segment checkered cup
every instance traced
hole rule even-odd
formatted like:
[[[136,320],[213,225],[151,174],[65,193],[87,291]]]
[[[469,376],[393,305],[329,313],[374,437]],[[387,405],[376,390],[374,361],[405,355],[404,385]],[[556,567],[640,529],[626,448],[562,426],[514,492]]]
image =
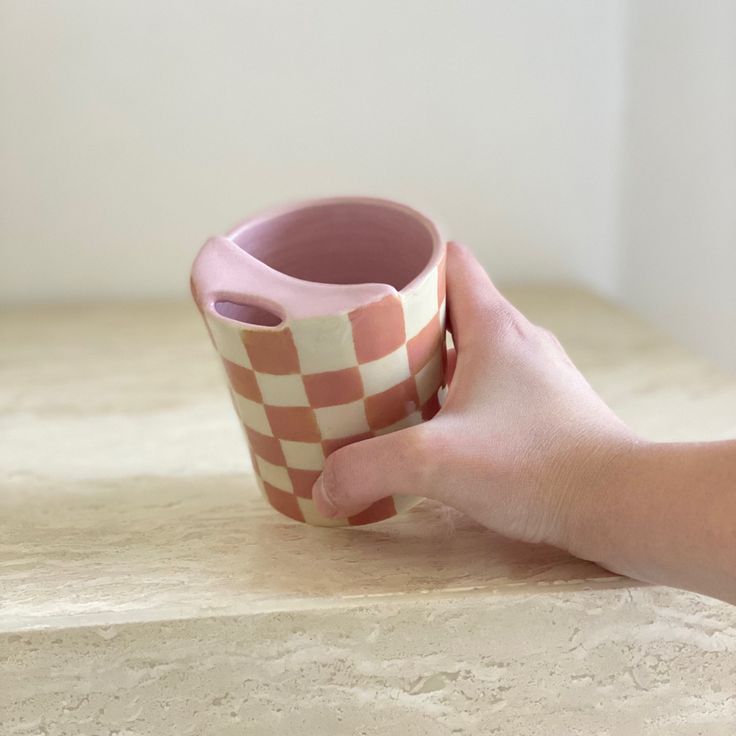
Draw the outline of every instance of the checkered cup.
[[[192,293],[225,369],[233,402],[245,432],[260,491],[273,508],[292,519],[316,525],[360,525],[384,520],[418,503],[414,496],[389,496],[344,521],[321,517],[310,496],[327,456],[347,444],[415,425],[432,417],[440,408],[439,394],[445,383],[445,243],[432,221],[414,209],[389,200],[349,197],[310,201],[272,210],[245,221],[225,236],[208,239],[192,266]]]

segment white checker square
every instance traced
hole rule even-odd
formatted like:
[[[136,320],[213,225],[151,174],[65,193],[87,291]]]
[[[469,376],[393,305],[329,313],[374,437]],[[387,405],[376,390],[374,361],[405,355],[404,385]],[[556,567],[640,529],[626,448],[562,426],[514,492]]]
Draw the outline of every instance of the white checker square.
[[[394,423],[375,432],[376,435],[381,435],[386,434],[420,424],[422,421],[421,411],[417,411]]]
[[[236,411],[244,425],[256,431],[269,436],[273,435],[264,407],[259,403],[250,400],[232,391],[231,392]]]
[[[353,435],[365,433],[369,431],[363,399],[357,401],[339,405],[313,409],[321,432],[322,439],[338,439]]]
[[[208,325],[212,334],[215,345],[221,356],[231,362],[246,368],[251,368],[251,362],[241,339],[241,331],[235,323],[230,323],[212,316],[205,312]]]
[[[365,395],[368,396],[380,393],[400,383],[411,376],[406,345],[401,345],[397,350],[377,360],[364,363],[359,366]]]
[[[287,466],[294,469],[311,470],[317,471],[322,469],[324,462],[324,455],[321,443],[304,442],[284,440],[282,439],[280,442]]]
[[[402,298],[406,336],[407,341],[417,335],[431,320],[437,314],[438,308],[437,298],[438,284],[438,278],[437,269],[434,269],[416,289],[406,294],[402,294]]]
[[[300,374],[276,375],[263,373],[255,371],[255,375],[262,397],[264,404],[275,406],[309,406],[309,401],[307,397],[303,382]]]
[[[436,393],[442,382],[442,358],[441,351],[437,351],[423,368],[416,374],[415,378],[420,404],[423,405]]]
[[[331,315],[300,320],[292,332],[294,341],[297,348],[302,374],[308,374],[339,370],[357,365],[351,325],[348,314]]]
[[[297,497],[297,502],[302,512],[306,523],[319,526],[333,527],[344,526],[347,524],[346,520],[340,519],[322,517],[318,512],[312,500],[304,498]]]
[[[275,487],[288,492],[293,492],[293,487],[287,469],[282,466],[275,465],[265,460],[259,456],[255,455],[259,473],[263,481],[268,483]]]

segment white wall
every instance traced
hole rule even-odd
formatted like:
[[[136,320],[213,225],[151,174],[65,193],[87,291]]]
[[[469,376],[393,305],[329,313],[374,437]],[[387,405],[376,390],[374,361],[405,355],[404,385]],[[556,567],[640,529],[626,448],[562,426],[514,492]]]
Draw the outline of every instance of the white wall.
[[[419,205],[445,222],[449,234],[474,246],[495,278],[502,281],[582,281],[619,298],[685,342],[736,369],[736,2],[732,0],[598,0],[519,1],[373,0],[219,0],[213,3],[146,0],[106,3],[95,0],[0,0],[0,302],[184,296],[190,260],[202,240],[265,205],[303,196],[353,192],[397,197]]]
[[[736,1],[710,0],[706,3],[666,0],[631,3],[628,30],[624,166],[622,182],[620,293],[623,299],[681,340],[736,370]]]
[[[201,241],[264,205],[310,194],[369,193],[407,199],[443,219],[450,234],[472,244],[499,280],[586,280],[609,291],[615,283],[616,169],[620,131],[622,5],[614,0],[524,1],[370,0],[169,2],[140,0],[113,3],[96,0],[0,0],[0,301],[67,300],[185,295],[190,260]]]

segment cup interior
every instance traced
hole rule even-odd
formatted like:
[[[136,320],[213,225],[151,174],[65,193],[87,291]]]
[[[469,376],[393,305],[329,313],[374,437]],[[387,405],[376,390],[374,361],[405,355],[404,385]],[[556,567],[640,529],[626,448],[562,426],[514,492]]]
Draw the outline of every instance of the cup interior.
[[[421,273],[431,259],[438,237],[431,223],[410,209],[384,202],[355,200],[351,201],[327,201],[306,206],[246,223],[232,234],[232,240],[241,248],[270,267],[289,276],[307,281],[332,284],[386,283],[400,291]]]

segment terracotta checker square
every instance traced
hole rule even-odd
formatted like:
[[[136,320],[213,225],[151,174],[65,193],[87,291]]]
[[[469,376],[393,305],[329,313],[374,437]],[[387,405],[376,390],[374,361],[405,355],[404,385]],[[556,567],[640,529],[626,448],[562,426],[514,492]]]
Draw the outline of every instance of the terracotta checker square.
[[[419,404],[418,395],[414,378],[410,377],[401,383],[378,394],[366,397],[364,401],[369,425],[372,430],[378,430],[399,421],[416,410]]]
[[[351,312],[350,317],[356,356],[359,363],[375,360],[387,355],[401,346],[405,341],[404,319],[402,305],[398,297],[388,296],[376,303],[367,305]]]
[[[296,495],[281,490],[272,486],[268,482],[263,482],[264,492],[269,502],[276,510],[289,517],[298,521],[304,521],[304,517],[298,502]]]
[[[333,371],[327,371],[315,374],[303,375],[302,379],[310,405],[315,408],[319,408],[352,402],[362,398],[364,390],[360,372],[357,366]]]
[[[321,437],[313,409],[309,407],[281,407],[265,405],[265,412],[274,436],[286,440],[310,442],[319,441]]]
[[[288,468],[288,473],[290,477],[293,488],[293,492],[298,496],[302,498],[312,498],[312,490],[313,486],[320,474],[320,471],[314,471]]]
[[[251,428],[245,427],[246,435],[251,448],[258,455],[275,465],[286,465],[286,460],[280,443],[278,439],[262,434]]]
[[[262,402],[262,396],[253,370],[241,366],[223,358],[223,364],[232,389],[241,396],[256,402]]]
[[[242,330],[241,338],[251,362],[253,369],[263,373],[278,375],[301,373],[298,353],[289,327],[273,330],[264,329],[256,330]]]

